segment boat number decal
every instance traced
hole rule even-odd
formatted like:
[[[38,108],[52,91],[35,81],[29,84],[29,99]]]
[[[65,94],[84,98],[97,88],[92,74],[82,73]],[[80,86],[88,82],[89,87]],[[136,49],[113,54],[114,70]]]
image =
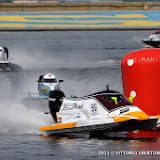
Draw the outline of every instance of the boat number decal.
[[[42,91],[43,93],[47,93],[47,89],[45,88],[43,88]]]
[[[125,108],[120,110],[120,114],[124,113],[125,112],[129,111],[129,108]]]
[[[97,115],[98,114],[97,105],[96,103],[92,104],[91,105],[91,112],[92,116]]]
[[[64,108],[63,106],[62,110],[70,110],[83,108],[83,103],[79,104],[75,103],[64,103]]]

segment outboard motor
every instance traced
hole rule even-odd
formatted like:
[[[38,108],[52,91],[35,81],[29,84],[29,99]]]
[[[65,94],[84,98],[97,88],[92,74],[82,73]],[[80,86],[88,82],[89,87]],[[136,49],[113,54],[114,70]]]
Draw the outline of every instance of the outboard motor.
[[[64,93],[60,90],[53,90],[55,91],[50,91],[49,96],[49,106],[50,112],[52,116],[56,123],[57,123],[57,120],[56,113],[59,112],[60,107],[61,107],[62,102],[62,98],[65,97]]]

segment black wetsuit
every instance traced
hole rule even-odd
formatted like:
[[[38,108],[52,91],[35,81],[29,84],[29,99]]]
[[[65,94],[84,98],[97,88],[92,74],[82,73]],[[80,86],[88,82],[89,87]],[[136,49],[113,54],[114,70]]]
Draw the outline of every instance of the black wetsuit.
[[[54,90],[56,91],[51,91],[49,95],[50,100],[49,101],[49,106],[50,112],[52,116],[56,123],[57,123],[57,120],[56,113],[60,111],[59,110],[61,106],[62,102],[62,98],[65,97],[64,93],[63,92],[59,90]]]

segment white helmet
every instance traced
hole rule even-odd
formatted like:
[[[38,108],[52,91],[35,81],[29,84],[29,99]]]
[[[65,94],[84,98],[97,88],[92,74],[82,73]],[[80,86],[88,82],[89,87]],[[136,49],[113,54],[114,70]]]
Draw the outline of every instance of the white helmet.
[[[55,79],[56,78],[53,74],[49,73],[47,74],[46,74],[42,77],[45,79]]]

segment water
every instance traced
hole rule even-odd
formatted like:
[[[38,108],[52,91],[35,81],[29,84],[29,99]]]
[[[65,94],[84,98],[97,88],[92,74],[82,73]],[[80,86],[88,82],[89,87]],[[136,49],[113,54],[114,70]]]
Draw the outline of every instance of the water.
[[[0,100],[0,107],[1,111],[0,122],[0,159],[13,159],[24,160],[63,159],[121,159],[159,159],[157,154],[149,153],[148,155],[140,154],[139,151],[159,151],[160,149],[159,140],[159,132],[154,133],[155,138],[143,139],[136,139],[135,137],[115,139],[111,138],[97,138],[85,137],[81,138],[73,137],[49,137],[39,132],[39,127],[53,123],[50,115],[46,115],[42,112],[35,108],[27,108],[22,102],[23,99],[27,97],[27,92],[37,92],[38,87],[37,82],[39,75],[44,74],[49,72],[54,74],[59,79],[63,79],[64,81],[61,85],[63,91],[65,92],[66,96],[73,95],[81,96],[105,89],[106,85],[110,84],[110,88],[123,92],[120,63],[124,56],[130,52],[144,47],[141,40],[149,37],[150,31],[79,31],[60,32],[1,32],[0,35],[1,45],[8,47],[9,51],[10,57],[14,59],[12,63],[18,65],[20,69],[14,72],[0,72]],[[123,154],[119,151],[135,151],[133,155],[128,155],[128,153]]]

